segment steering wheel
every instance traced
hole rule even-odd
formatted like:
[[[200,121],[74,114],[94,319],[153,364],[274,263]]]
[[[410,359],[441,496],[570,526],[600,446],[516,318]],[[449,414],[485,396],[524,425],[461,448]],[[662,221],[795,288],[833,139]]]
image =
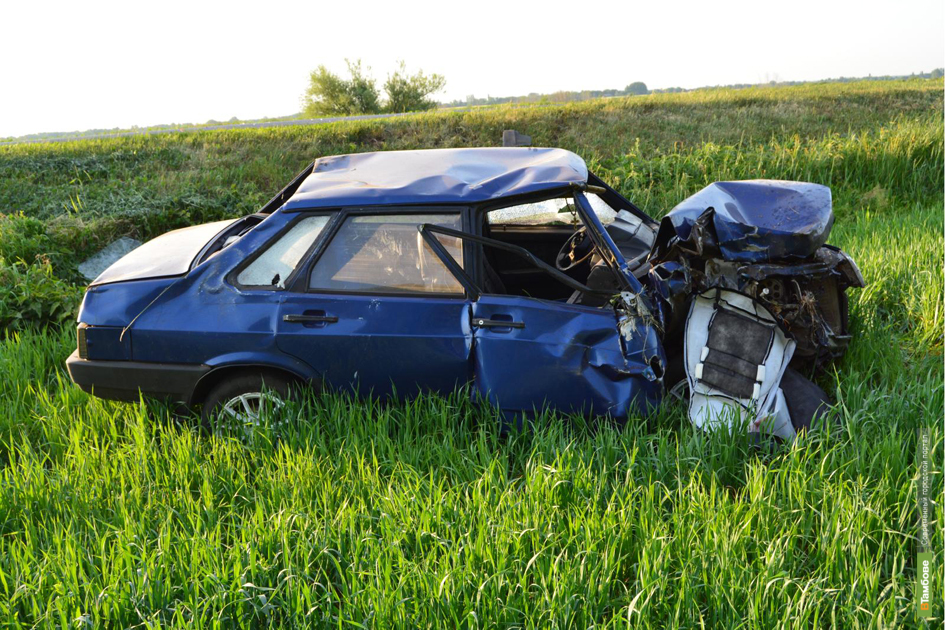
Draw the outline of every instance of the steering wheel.
[[[594,251],[594,247],[592,241],[587,237],[586,228],[582,227],[569,236],[557,254],[555,261],[556,268],[561,271],[568,271],[579,265],[591,257]]]

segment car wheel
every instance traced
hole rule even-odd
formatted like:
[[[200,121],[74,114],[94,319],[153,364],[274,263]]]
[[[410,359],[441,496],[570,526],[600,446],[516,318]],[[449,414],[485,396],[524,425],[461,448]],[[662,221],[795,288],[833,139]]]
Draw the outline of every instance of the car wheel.
[[[203,427],[215,434],[243,436],[251,434],[252,430],[260,424],[260,415],[269,411],[276,410],[284,405],[290,389],[290,382],[285,378],[272,374],[244,374],[223,380],[211,389],[203,404],[201,419]]]

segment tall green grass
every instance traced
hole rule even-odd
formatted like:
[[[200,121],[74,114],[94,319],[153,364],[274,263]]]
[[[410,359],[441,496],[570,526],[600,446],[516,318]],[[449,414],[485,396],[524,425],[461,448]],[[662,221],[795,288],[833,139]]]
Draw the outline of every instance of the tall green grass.
[[[685,94],[609,99],[557,107],[505,107],[456,113],[431,113],[403,119],[351,121],[319,126],[217,131],[0,147],[0,212],[21,212],[42,218],[67,217],[89,221],[105,216],[126,218],[142,231],[149,229],[148,218],[171,210],[198,216],[208,213],[235,214],[252,212],[287,182],[288,178],[318,156],[359,151],[471,146],[495,146],[500,143],[503,129],[514,128],[531,135],[535,146],[558,146],[573,150],[601,168],[604,177],[621,157],[633,153],[635,161],[694,151],[723,151],[768,145],[782,157],[765,165],[773,169],[789,163],[792,155],[812,150],[833,164],[846,155],[879,157],[892,148],[895,161],[901,157],[901,143],[910,144],[910,133],[921,137],[941,135],[942,80],[917,80],[878,85],[874,82],[739,90],[714,90]],[[625,193],[639,192],[631,186],[620,188]],[[896,135],[898,139],[888,142],[883,133]],[[626,178],[614,176],[621,187]]]
[[[602,174],[655,214],[713,179],[755,177],[800,178],[832,184],[839,216],[831,240],[855,257],[868,288],[850,293],[854,340],[847,355],[818,380],[837,402],[829,425],[787,447],[757,447],[739,436],[701,434],[688,426],[683,405],[666,404],[654,417],[631,419],[624,428],[544,412],[528,431],[503,436],[493,411],[472,406],[460,392],[450,398],[426,397],[399,406],[307,393],[248,436],[205,436],[158,404],[118,404],[91,398],[69,383],[61,363],[74,347],[73,329],[26,330],[0,340],[0,624],[11,626],[237,626],[539,628],[882,628],[916,626],[916,430],[930,427],[935,465],[933,496],[942,497],[943,418],[943,226],[940,82],[931,105],[925,87],[796,89],[699,95],[692,103],[665,97],[648,104],[609,102],[550,110],[527,108],[469,118],[455,114],[387,128],[339,126],[323,132],[360,150],[394,143],[440,145],[427,129],[467,125],[463,138],[485,137],[517,116],[535,117],[549,133],[567,115],[573,128],[591,125],[600,138],[641,118],[674,126],[679,112],[721,118],[674,147],[653,135],[601,143],[587,156]],[[300,158],[313,148],[303,132],[262,131],[20,149],[0,154],[0,178],[32,177],[55,190],[60,176],[45,170],[50,160],[88,159],[83,208],[72,214],[43,214],[46,201],[24,192],[26,214],[46,217],[50,237],[2,240],[26,253],[50,242],[73,244],[56,231],[69,221],[93,221],[94,200],[164,191],[168,200],[221,191],[222,212],[243,212],[244,191],[285,180],[279,150]],[[784,120],[785,131],[751,135],[737,121]],[[934,545],[942,559],[942,503],[933,509]],[[154,223],[204,216],[192,205],[190,213],[169,217],[152,208]],[[933,600],[933,624],[943,622],[941,597]],[[942,593],[940,559],[932,592]],[[131,162],[148,172],[137,180]],[[141,225],[122,215],[125,229]]]
[[[943,127],[940,115],[898,120],[874,129],[852,134],[835,133],[814,138],[797,136],[728,146],[710,142],[697,146],[666,151],[646,148],[640,140],[626,153],[592,163],[609,181],[651,214],[658,217],[681,200],[713,182],[744,178],[782,179],[822,183],[835,189],[835,201],[841,209],[859,211],[863,209],[890,210],[940,194],[945,183],[942,139]]]

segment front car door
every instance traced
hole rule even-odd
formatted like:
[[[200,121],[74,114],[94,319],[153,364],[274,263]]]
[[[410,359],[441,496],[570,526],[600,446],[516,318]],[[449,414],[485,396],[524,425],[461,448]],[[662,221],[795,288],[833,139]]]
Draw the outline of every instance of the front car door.
[[[474,357],[475,389],[484,398],[507,414],[528,413],[547,404],[558,411],[625,418],[635,409],[642,412],[658,402],[661,389],[646,361],[628,355],[619,331],[617,314],[610,306],[600,308],[508,295],[481,295],[471,308],[475,343]]]
[[[561,411],[626,418],[633,410],[643,413],[660,402],[662,394],[661,372],[665,359],[657,331],[645,318],[633,317],[608,303],[600,307],[588,306],[518,295],[487,294],[460,269],[450,263],[451,253],[435,242],[444,238],[460,238],[467,243],[500,248],[526,259],[534,266],[572,289],[595,292],[538,259],[522,248],[480,236],[424,226],[422,232],[434,250],[456,274],[475,286],[471,301],[473,339],[472,370],[475,393],[509,415],[527,414],[546,405]],[[623,286],[640,288],[638,281],[631,275]]]

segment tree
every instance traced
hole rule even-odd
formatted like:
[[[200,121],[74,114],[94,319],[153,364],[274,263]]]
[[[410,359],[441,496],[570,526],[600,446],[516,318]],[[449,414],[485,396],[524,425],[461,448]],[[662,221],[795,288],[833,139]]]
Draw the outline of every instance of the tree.
[[[348,85],[350,95],[358,113],[371,114],[381,112],[379,91],[376,86],[376,80],[372,77],[363,73],[360,59],[353,64],[346,59],[347,64],[351,79]],[[370,72],[369,66],[366,71]]]
[[[624,94],[635,95],[645,95],[650,93],[650,92],[644,82],[634,82],[625,87]]]
[[[944,74],[945,76],[945,69],[941,68],[935,68],[930,74],[930,78],[939,78],[943,77]]]
[[[446,82],[444,76],[437,74],[425,75],[422,70],[413,75],[408,75],[403,61],[401,61],[399,69],[387,78],[384,87],[387,97],[386,111],[397,113],[412,111],[424,111],[433,109],[438,105],[429,96],[442,90]]]
[[[360,60],[353,63],[346,59],[350,79],[346,80],[331,72],[322,64],[310,74],[310,84],[303,98],[303,111],[307,116],[372,114],[381,112],[378,92],[375,79],[366,74],[362,68]]]

